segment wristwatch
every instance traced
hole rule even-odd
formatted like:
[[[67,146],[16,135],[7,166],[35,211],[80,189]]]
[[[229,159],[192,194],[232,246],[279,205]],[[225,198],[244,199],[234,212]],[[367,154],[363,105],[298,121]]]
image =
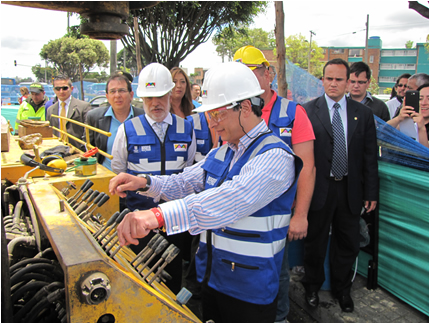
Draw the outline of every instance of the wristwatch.
[[[149,175],[147,174],[138,174],[137,177],[141,178],[145,178],[147,182],[145,187],[144,188],[140,188],[136,190],[139,192],[147,192],[145,191],[149,190],[151,183],[151,179]]]

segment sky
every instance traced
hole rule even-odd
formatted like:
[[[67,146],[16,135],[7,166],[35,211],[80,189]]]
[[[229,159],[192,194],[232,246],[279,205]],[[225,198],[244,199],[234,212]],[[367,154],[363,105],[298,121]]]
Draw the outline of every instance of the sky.
[[[429,32],[429,21],[415,11],[408,8],[408,1],[403,0],[379,1],[354,1],[350,0],[330,1],[304,0],[296,1],[288,0],[283,2],[285,17],[285,36],[301,34],[309,40],[310,36],[310,30],[314,32],[312,40],[316,42],[318,46],[365,46],[365,24],[369,14],[369,36],[380,36],[383,48],[404,48],[406,43],[409,39],[415,43],[424,43]],[[31,71],[31,67],[37,64],[46,65],[39,55],[43,45],[52,40],[60,38],[67,32],[67,16],[66,12],[30,8],[1,4],[1,17],[0,26],[1,44],[0,65],[2,77],[30,77],[35,78]],[[217,63],[221,62],[210,39],[207,43],[202,44],[181,63],[181,67],[187,68],[189,73],[193,73],[195,67],[209,68]],[[270,2],[265,13],[259,15],[255,18],[251,28],[261,28],[266,31],[274,30],[275,18],[274,2]],[[70,25],[80,24],[77,17],[72,17]],[[123,49],[122,43],[117,41],[117,50]],[[109,51],[111,42],[103,41]],[[427,1],[419,1],[423,5],[428,6]],[[19,66],[14,66],[14,59]]]

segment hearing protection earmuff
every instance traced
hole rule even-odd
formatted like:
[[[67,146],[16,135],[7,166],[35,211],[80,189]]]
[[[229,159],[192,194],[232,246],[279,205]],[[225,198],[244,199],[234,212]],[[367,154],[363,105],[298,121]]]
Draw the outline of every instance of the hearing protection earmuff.
[[[53,155],[47,156],[43,158],[42,163],[37,162],[27,155],[23,154],[20,159],[23,164],[27,166],[34,167],[38,167],[49,175],[53,176],[60,175],[64,172],[67,167],[66,163],[61,157]]]

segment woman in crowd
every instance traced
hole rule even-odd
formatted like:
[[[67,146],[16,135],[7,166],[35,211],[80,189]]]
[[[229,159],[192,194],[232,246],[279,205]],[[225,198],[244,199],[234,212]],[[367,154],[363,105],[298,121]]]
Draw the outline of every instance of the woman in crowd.
[[[419,94],[419,106],[420,110],[416,117],[414,117],[414,121],[416,122],[418,130],[418,134],[419,142],[423,145],[429,148],[429,144],[428,140],[429,136],[429,83],[426,83],[418,88]]]
[[[171,113],[184,118],[192,114],[192,111],[194,108],[192,101],[191,91],[189,79],[184,71],[178,67],[174,67],[171,71],[172,76],[175,86],[172,91],[171,100]]]
[[[29,95],[29,91],[27,87],[23,86],[21,87],[20,88],[20,92],[22,96],[18,99],[20,105],[22,104],[23,100],[26,100],[27,99]]]

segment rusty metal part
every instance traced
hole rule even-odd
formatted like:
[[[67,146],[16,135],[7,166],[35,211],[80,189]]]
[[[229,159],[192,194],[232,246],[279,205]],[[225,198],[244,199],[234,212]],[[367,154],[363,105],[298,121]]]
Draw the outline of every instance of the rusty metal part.
[[[88,19],[88,22],[81,24],[81,33],[87,35],[91,38],[96,39],[102,39],[113,40],[121,38],[128,33],[129,26],[121,22],[129,16],[129,11],[142,8],[146,8],[154,6],[160,1],[39,1],[35,2],[31,1],[2,1],[3,4],[7,4],[19,6],[52,10],[59,11],[75,12]]]

